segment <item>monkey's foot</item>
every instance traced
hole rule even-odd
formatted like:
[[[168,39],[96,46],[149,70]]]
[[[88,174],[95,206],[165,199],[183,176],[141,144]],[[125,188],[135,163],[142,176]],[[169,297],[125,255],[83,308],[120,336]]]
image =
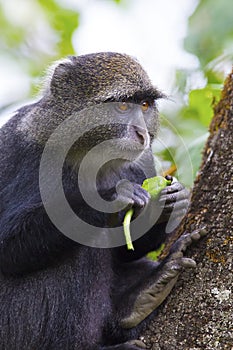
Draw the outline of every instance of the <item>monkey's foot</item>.
[[[122,320],[121,324],[123,328],[132,328],[138,325],[142,321],[164,301],[169,294],[175,284],[182,269],[191,268],[196,266],[195,260],[184,257],[183,254],[187,248],[191,243],[196,241],[206,234],[205,229],[183,234],[172,246],[169,254],[158,266],[155,275],[152,276],[152,283],[140,292],[135,301],[131,314]]]

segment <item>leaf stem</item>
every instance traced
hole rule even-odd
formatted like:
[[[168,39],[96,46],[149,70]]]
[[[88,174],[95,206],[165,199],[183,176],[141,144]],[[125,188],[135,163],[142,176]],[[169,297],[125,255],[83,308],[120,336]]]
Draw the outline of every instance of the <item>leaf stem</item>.
[[[124,218],[123,225],[124,231],[127,247],[128,250],[134,250],[134,249],[130,233],[130,224],[132,216],[133,216],[134,210],[131,208],[132,209],[128,210]]]

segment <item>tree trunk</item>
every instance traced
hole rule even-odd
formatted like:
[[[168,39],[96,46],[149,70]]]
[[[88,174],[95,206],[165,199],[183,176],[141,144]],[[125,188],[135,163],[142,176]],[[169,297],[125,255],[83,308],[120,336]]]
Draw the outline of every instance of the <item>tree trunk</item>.
[[[233,350],[233,214],[233,202],[232,197],[233,189],[233,83],[233,71],[227,79],[222,94],[222,98],[214,110],[214,116],[210,128],[210,134],[204,150],[202,164],[194,186],[189,213],[182,222],[178,234],[185,231],[190,232],[205,225],[208,235],[189,249],[186,255],[194,258],[198,264],[196,270],[185,271],[165,303],[160,308],[158,314],[142,337],[151,350],[216,350],[221,349]]]

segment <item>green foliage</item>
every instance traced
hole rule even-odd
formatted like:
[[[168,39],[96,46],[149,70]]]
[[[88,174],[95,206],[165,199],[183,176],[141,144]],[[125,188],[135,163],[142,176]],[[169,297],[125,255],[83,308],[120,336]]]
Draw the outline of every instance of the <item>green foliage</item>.
[[[189,20],[188,32],[184,43],[185,49],[196,56],[200,63],[199,69],[179,70],[176,73],[176,80],[175,89],[177,93],[174,98],[179,101],[182,106],[178,111],[168,113],[166,116],[176,127],[179,134],[183,139],[188,151],[193,169],[193,179],[195,178],[201,162],[201,153],[208,134],[207,130],[213,115],[213,107],[220,98],[220,94],[223,82],[227,69],[226,67],[230,67],[233,61],[233,23],[232,18],[233,8],[233,4],[232,0],[223,0],[219,1],[207,0],[200,0],[199,4]],[[192,181],[186,176],[187,171],[182,150],[178,142],[173,148],[173,155],[179,172],[183,174],[183,182],[187,185],[192,185]],[[171,161],[170,166],[172,163],[171,158],[165,149],[161,153],[163,159]],[[198,89],[192,89],[192,84],[199,80],[203,87]]]
[[[206,74],[209,82],[218,82],[222,80],[218,75],[213,73],[209,63],[222,55],[222,60],[228,59],[232,61],[233,55],[233,0],[227,0],[215,1],[211,0],[201,0],[196,10],[189,20],[189,33],[185,41],[185,49],[198,57],[201,64],[201,67]]]
[[[1,55],[9,60],[17,62],[17,64],[25,74],[36,79],[32,79],[32,88],[31,92],[33,92],[38,84],[38,78],[52,61],[73,53],[75,52],[72,44],[72,36],[75,30],[78,26],[78,20],[79,14],[61,6],[54,0],[34,0],[29,2],[25,2],[20,3],[16,0],[12,0],[8,2],[4,2],[0,0],[0,39]],[[19,16],[17,13],[18,8]]]
[[[189,102],[188,106],[183,109],[182,112],[183,117],[187,119],[194,119],[196,120],[205,127],[209,126],[211,119],[213,115],[213,102],[219,99],[220,95],[220,86],[215,87],[211,85],[207,85],[204,89],[197,89],[190,91],[189,96]]]
[[[1,29],[0,34],[0,44],[2,49],[4,50],[9,49],[13,49],[17,48],[18,44],[23,41],[25,34],[25,29],[13,23],[10,26],[1,6],[0,7],[0,25]]]
[[[176,165],[182,175],[182,181],[187,186],[192,186],[192,182],[195,178],[200,165],[202,151],[208,135],[207,130],[213,115],[213,104],[217,102],[220,99],[221,85],[214,85],[208,84],[205,88],[192,90],[189,92],[188,99],[188,103],[178,111],[176,115],[169,116],[172,121],[176,126],[177,132],[182,138],[187,151],[186,152],[190,158],[192,166],[192,178],[189,178],[189,174],[187,171],[187,165],[184,159],[184,147],[177,142],[173,148],[173,149],[169,147],[169,154],[166,148],[162,153],[162,157],[167,160],[170,160],[172,166],[175,158]]]
[[[43,9],[48,21],[52,27],[59,35],[59,40],[56,46],[59,56],[65,56],[69,54],[74,54],[74,51],[72,43],[72,35],[74,31],[78,26],[78,15],[74,11],[63,8],[60,7],[55,1],[51,0],[38,0],[38,4],[39,3]]]

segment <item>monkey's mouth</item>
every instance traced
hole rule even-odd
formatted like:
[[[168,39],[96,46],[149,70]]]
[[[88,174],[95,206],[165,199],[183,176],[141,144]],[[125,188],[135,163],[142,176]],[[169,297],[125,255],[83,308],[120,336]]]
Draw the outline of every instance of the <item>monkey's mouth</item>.
[[[105,160],[109,161],[110,160],[114,160],[116,159],[121,160],[122,164],[126,162],[128,163],[133,162],[137,159],[145,152],[150,149],[149,144],[144,145],[137,141],[139,140],[132,140],[134,139],[127,137],[126,137],[119,139],[115,139],[109,140],[108,144],[106,145],[108,146],[104,151],[99,157],[102,157],[103,161]],[[95,160],[93,160],[94,164]]]

